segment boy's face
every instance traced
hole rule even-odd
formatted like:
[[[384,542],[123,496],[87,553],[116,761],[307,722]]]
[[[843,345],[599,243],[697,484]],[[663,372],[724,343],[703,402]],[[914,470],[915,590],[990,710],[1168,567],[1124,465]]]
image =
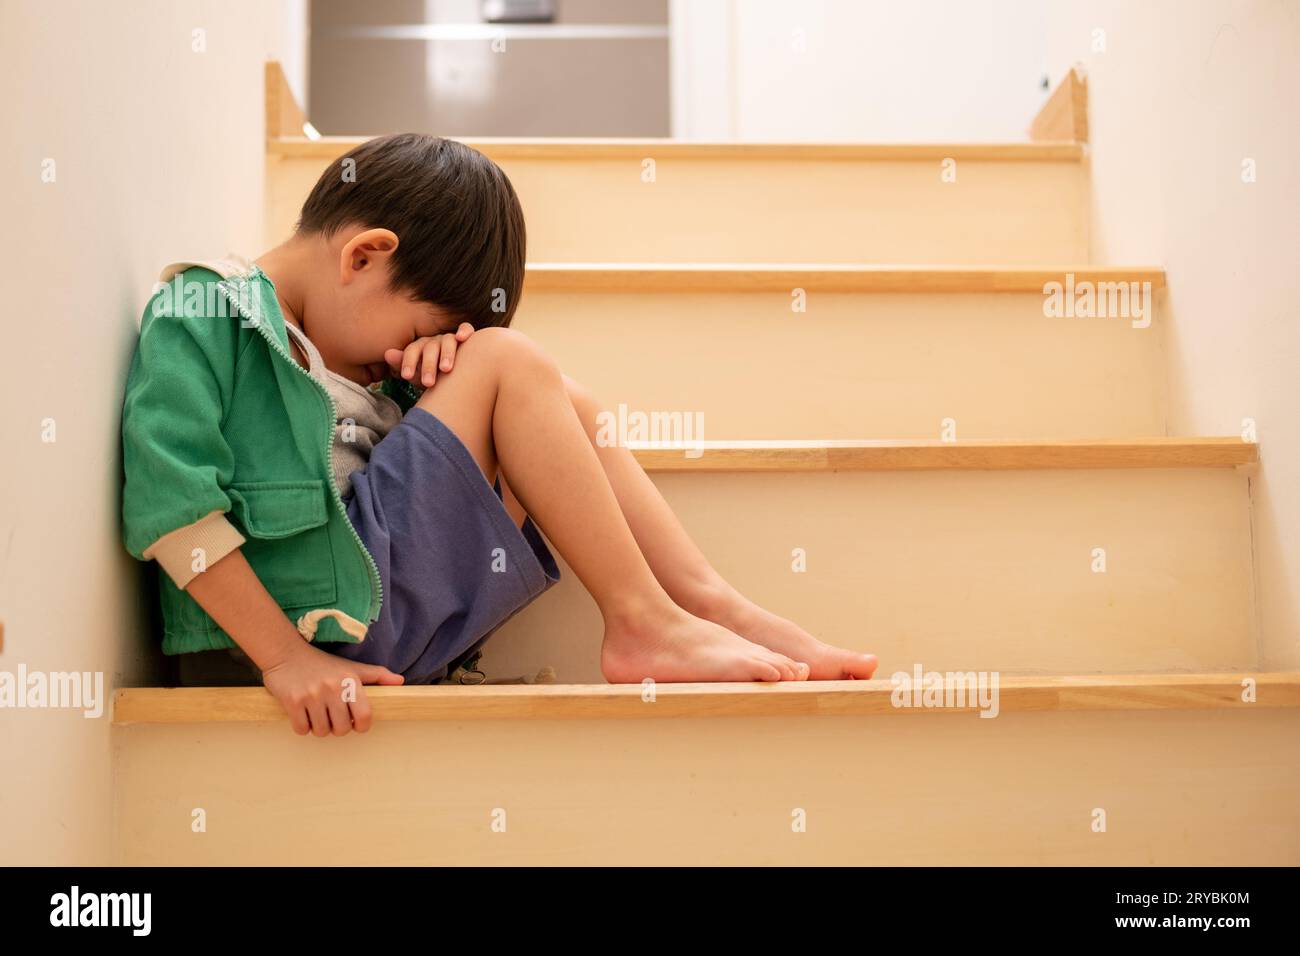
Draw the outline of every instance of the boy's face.
[[[385,230],[370,230],[358,239],[373,233],[386,233],[394,240],[344,241],[338,250],[338,281],[326,283],[327,288],[314,290],[302,320],[306,331],[330,369],[364,386],[382,380],[392,371],[383,357],[387,349],[402,349],[417,338],[455,331],[459,320],[448,311],[430,303],[411,299],[406,293],[392,290],[389,285],[389,269],[392,250],[396,247],[396,237]]]

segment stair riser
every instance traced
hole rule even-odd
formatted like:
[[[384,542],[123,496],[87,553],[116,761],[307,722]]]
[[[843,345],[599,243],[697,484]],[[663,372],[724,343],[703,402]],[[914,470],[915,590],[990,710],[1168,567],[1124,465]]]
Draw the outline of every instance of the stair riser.
[[[1025,264],[1088,261],[1088,186],[1084,164],[1077,162],[958,161],[956,182],[943,182],[940,158],[909,161],[723,161],[662,158],[656,161],[654,183],[642,182],[642,159],[655,156],[604,160],[504,160],[500,161],[520,197],[528,225],[528,253],[531,261],[671,261],[949,263]],[[328,164],[326,160],[271,157],[267,167],[267,243],[279,243],[291,233],[304,199]]]
[[[655,475],[656,483],[715,568],[741,592],[828,642],[878,655],[882,677],[914,667],[1037,673],[1216,671],[1255,667],[1248,502],[1245,477],[1231,469],[1092,471]],[[562,682],[598,682],[601,621],[592,601],[566,564],[560,584],[504,626],[487,644],[483,665],[490,674],[516,675],[553,663]],[[1106,573],[1093,572],[1093,548],[1105,548]],[[796,547],[806,553],[806,572],[791,569]]]
[[[1300,763],[1293,744],[1300,725],[1295,710],[1241,713],[1196,711],[975,715],[538,721],[504,720],[381,725],[366,734],[330,740],[297,737],[283,724],[116,728],[117,863],[124,865],[324,865],[641,864],[877,864],[1294,865],[1300,861],[1300,835],[1293,809],[1300,801]],[[206,811],[207,833],[191,832],[193,809]],[[1095,809],[1106,813],[1106,832],[1092,832]],[[791,832],[796,812],[806,815],[806,833]],[[1195,838],[1212,820],[1215,839]],[[504,810],[505,833],[491,825]]]
[[[1137,328],[1125,318],[1048,318],[1040,294],[809,294],[806,313],[793,313],[789,293],[599,295],[546,293],[525,295],[513,326],[539,341],[571,376],[591,388],[607,409],[703,413],[704,439],[771,438],[943,438],[944,419],[955,419],[957,438],[1041,439],[1151,436],[1165,434],[1164,375],[1159,295],[1149,327]]]

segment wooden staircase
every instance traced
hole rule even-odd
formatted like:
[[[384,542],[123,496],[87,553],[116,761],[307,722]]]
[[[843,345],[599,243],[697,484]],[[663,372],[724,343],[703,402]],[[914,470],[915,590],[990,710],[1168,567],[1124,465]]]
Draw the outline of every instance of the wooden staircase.
[[[371,689],[377,722],[370,734],[325,740],[295,737],[264,689],[120,689],[115,702],[118,863],[1166,864],[1275,864],[1300,862],[1300,672],[1258,671],[1250,483],[1259,449],[1236,436],[1167,436],[1161,269],[1089,262],[1087,147],[1075,141],[983,145],[693,144],[652,141],[471,141],[505,168],[526,207],[531,264],[517,323],[612,408],[703,414],[703,454],[645,443],[636,454],[717,568],[743,592],[831,642],[880,655],[879,680],[813,684],[608,686],[599,674],[600,617],[572,574],[493,636],[482,662],[488,673],[524,673],[553,664],[562,685]],[[322,168],[356,141],[286,137],[276,128],[268,145],[267,241],[281,240]],[[1075,281],[1151,283],[1150,320],[1045,316],[1044,285],[1072,274]],[[940,697],[966,674],[998,675],[997,717],[978,706],[899,707],[891,675],[938,672]],[[191,831],[194,809],[206,811],[207,832]]]

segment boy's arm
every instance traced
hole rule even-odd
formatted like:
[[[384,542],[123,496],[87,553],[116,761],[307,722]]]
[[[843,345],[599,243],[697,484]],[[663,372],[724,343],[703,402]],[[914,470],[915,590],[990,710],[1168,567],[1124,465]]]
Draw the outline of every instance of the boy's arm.
[[[122,413],[122,436],[124,479],[122,507],[124,547],[139,560],[154,559],[182,590],[204,564],[213,564],[246,540],[225,515],[232,503],[225,490],[233,478],[234,457],[220,428],[234,380],[236,339],[235,320],[155,313],[151,305],[144,318],[128,377]]]
[[[360,685],[368,683],[401,684],[403,679],[382,667],[352,662],[308,645],[257,577],[240,549],[236,549],[195,577],[186,591],[248,655],[262,672],[265,685],[285,710],[294,731],[302,736],[311,731],[317,736],[342,735],[353,729],[365,733],[372,724],[372,708]],[[350,694],[345,681],[351,679]]]
[[[379,390],[397,403],[404,415],[416,403],[426,389],[424,382],[427,372],[429,377],[428,387],[432,386],[439,371],[450,371],[453,365],[457,346],[467,340],[475,330],[468,322],[462,322],[455,332],[419,337],[402,349],[393,348],[386,351],[385,359],[390,365],[390,375],[380,382]],[[404,365],[412,370],[412,377],[408,379],[399,376]]]
[[[291,621],[258,578],[241,551],[236,548],[194,578],[185,590],[244,651],[263,672],[275,669],[300,652],[311,649]]]

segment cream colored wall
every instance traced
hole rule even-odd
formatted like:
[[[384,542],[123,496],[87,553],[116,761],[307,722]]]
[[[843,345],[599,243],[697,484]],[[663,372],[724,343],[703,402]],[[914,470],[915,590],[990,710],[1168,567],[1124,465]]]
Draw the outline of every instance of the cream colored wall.
[[[1300,423],[1296,409],[1300,391],[1300,280],[1296,266],[1300,243],[1300,125],[1295,122],[1295,91],[1300,89],[1300,4],[1255,0],[1215,0],[1211,2],[1073,0],[1052,6],[1049,36],[1054,78],[1075,61],[1084,62],[1089,78],[1093,195],[1092,257],[1095,262],[1143,261],[1165,265],[1168,275],[1166,354],[1171,434],[1233,434],[1247,417],[1257,422],[1262,461],[1252,486],[1262,669],[1293,667],[1300,663]],[[1243,161],[1255,160],[1257,182],[1242,182]]]
[[[0,57],[7,81],[0,112],[5,144],[0,169],[6,225],[1,242],[5,276],[3,414],[0,419],[0,615],[5,629],[0,671],[103,671],[104,688],[147,681],[157,656],[148,618],[153,602],[140,590],[140,567],[120,547],[120,397],[143,306],[160,266],[174,259],[240,248],[260,251],[263,178],[263,61],[295,32],[278,3],[153,0],[113,3],[21,0],[4,4],[0,22]],[[78,711],[4,709],[0,719],[0,862],[11,864],[106,864],[110,858],[112,768],[108,714],[88,720]],[[42,442],[42,420],[54,419],[55,442]],[[54,159],[54,182],[41,182],[44,160]],[[204,30],[205,52],[193,51],[195,29]]]

